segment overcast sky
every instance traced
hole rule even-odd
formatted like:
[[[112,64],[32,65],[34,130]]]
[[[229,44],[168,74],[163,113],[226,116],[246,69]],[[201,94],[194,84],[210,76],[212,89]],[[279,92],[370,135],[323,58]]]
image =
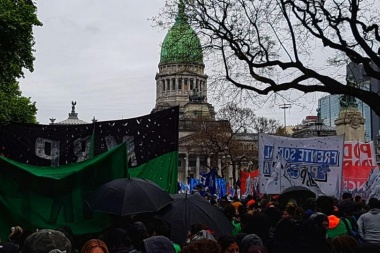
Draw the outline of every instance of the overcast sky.
[[[142,116],[150,113],[155,104],[155,74],[157,73],[160,56],[160,46],[167,32],[153,26],[149,19],[159,14],[164,5],[165,0],[112,0],[108,1],[100,0],[39,0],[37,1],[38,16],[43,25],[34,29],[36,56],[33,73],[26,72],[24,79],[20,80],[20,84],[23,95],[29,97],[36,102],[38,110],[37,119],[42,124],[48,124],[51,117],[57,118],[57,122],[66,119],[71,109],[71,101],[77,101],[76,109],[79,118],[90,123],[94,116],[100,121]],[[306,115],[315,115],[316,103],[307,110],[294,107],[286,111],[286,119],[287,125],[299,124]],[[284,110],[275,109],[257,111],[257,115],[276,119],[284,124]],[[214,101],[209,97],[209,101],[218,109],[218,103]]]

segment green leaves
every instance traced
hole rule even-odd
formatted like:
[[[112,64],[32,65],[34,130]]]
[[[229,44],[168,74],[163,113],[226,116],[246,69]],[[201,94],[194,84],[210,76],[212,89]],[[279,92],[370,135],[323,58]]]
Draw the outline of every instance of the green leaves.
[[[24,76],[23,68],[27,69],[32,72],[33,71],[34,51],[33,47],[35,43],[33,35],[33,26],[41,26],[42,24],[38,19],[36,13],[36,8],[32,1],[28,0],[0,0],[0,126],[11,122],[32,123],[36,123],[36,116],[37,109],[34,102],[31,102],[30,98],[23,97],[16,79]]]
[[[37,110],[35,102],[31,102],[30,98],[22,96],[17,82],[14,82],[10,84],[0,84],[0,126],[7,124],[11,122],[30,123],[37,123],[36,116]]]
[[[16,79],[24,76],[23,68],[25,68],[32,72],[34,59],[33,52],[34,41],[33,32],[33,26],[41,26],[42,24],[38,19],[36,13],[36,8],[32,1],[24,0],[0,0],[0,83],[4,84],[13,83]]]

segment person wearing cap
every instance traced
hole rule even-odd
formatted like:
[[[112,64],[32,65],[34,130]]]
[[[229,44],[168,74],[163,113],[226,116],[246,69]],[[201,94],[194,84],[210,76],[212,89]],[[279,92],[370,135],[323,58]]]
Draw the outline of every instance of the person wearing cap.
[[[247,204],[247,213],[250,214],[254,214],[255,205],[256,201],[253,199],[252,199],[248,201]]]

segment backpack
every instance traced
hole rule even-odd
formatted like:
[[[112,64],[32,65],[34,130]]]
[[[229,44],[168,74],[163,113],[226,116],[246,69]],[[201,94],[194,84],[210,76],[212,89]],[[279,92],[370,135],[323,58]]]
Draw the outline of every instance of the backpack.
[[[346,218],[341,218],[345,225],[348,232],[348,235],[352,236],[359,244],[363,244],[364,242],[363,238],[360,235],[358,231],[351,228],[349,226]]]

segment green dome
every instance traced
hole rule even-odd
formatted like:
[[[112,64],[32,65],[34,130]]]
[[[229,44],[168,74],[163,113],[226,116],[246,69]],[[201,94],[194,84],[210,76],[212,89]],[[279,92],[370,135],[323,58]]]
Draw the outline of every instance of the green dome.
[[[203,64],[203,57],[201,44],[199,38],[195,32],[188,23],[186,15],[184,12],[184,5],[182,0],[179,5],[178,16],[176,17],[176,21],[172,28],[170,29],[165,38],[162,45],[161,52],[160,64],[167,64],[190,63]]]

